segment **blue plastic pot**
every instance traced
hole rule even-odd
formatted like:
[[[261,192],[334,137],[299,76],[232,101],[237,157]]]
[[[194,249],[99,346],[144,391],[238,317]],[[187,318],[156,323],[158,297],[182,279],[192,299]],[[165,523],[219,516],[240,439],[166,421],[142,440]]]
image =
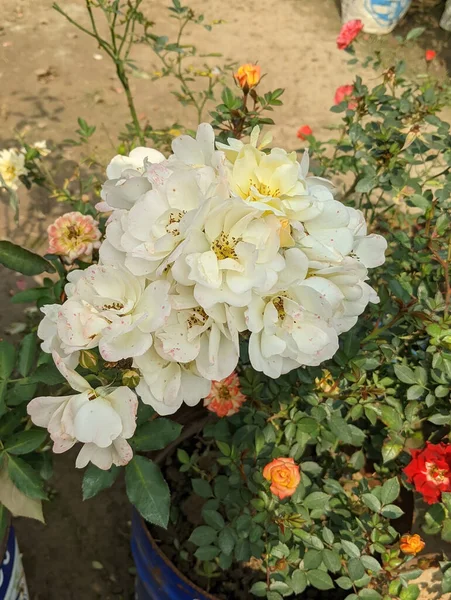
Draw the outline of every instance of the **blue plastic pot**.
[[[132,533],[131,544],[132,552],[137,571],[136,584],[136,600],[216,600],[218,599],[202,590],[187,579],[169,560],[161,551],[151,535],[144,521],[138,513],[134,510],[132,521]]]
[[[5,536],[4,540],[0,540],[0,600],[29,600],[29,597],[20,555],[13,527],[11,525]]]

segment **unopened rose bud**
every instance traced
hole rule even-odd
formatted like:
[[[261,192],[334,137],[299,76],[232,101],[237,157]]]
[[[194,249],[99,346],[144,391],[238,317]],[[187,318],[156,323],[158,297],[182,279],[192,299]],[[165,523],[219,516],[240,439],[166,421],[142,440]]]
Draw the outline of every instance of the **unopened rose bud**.
[[[87,350],[81,350],[80,355],[79,362],[82,367],[89,370],[94,370],[96,367],[98,362],[98,358],[94,351]]]
[[[138,384],[140,380],[140,377],[137,371],[130,369],[124,372],[122,376],[122,384],[130,388],[135,388]]]
[[[236,73],[234,73],[234,77],[236,81],[246,94],[253,88],[258,84],[261,78],[261,69],[260,65],[248,64],[241,65]]]

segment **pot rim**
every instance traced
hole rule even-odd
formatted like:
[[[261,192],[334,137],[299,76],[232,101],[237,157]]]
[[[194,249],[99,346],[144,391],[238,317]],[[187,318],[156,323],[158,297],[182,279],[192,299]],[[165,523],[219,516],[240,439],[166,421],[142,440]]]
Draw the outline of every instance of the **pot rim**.
[[[136,509],[135,512],[139,519],[146,536],[153,549],[172,571],[185,583],[193,588],[197,592],[203,595],[210,600],[219,600],[217,596],[213,596],[195,584],[179,570],[169,558],[164,554],[151,534],[146,522]]]

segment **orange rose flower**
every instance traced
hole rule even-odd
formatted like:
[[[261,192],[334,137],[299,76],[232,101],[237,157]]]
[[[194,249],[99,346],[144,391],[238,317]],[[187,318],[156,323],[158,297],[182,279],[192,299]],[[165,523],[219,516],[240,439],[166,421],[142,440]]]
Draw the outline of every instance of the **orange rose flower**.
[[[425,548],[425,543],[418,534],[410,535],[411,534],[406,534],[401,537],[400,543],[400,547],[401,551],[405,554],[411,555],[415,555],[421,552]]]
[[[294,462],[293,458],[277,458],[265,466],[263,470],[263,475],[265,479],[271,482],[270,491],[280,499],[283,499],[293,495],[300,482],[301,478],[298,465]]]
[[[234,77],[237,82],[242,89],[247,93],[251,89],[255,87],[259,82],[261,78],[261,68],[259,65],[251,64],[250,63],[241,65],[236,73],[234,73]]]
[[[425,51],[425,60],[429,62],[435,59],[436,55],[436,51],[430,49]]]

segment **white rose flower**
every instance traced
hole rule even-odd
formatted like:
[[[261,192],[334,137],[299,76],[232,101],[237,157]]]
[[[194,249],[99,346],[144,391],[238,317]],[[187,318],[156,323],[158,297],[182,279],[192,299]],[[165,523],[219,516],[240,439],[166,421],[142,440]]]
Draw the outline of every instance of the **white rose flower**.
[[[136,277],[124,269],[106,265],[93,265],[82,271],[78,270],[69,273],[66,288],[68,299],[59,309],[57,321],[58,334],[63,348],[66,354],[77,350],[98,347],[102,356],[106,361],[115,361],[143,354],[153,343],[152,333],[164,324],[171,311],[169,296],[170,282],[161,280],[154,281],[145,287],[145,279]]]
[[[333,307],[334,313],[332,322],[338,333],[342,333],[349,330],[357,321],[357,317],[362,314],[369,302],[378,304],[379,298],[374,290],[365,282],[368,278],[366,268],[357,260],[347,256],[340,265],[327,267],[312,272],[312,276],[305,281],[305,285],[311,286],[324,296]]]
[[[272,214],[262,218],[259,212],[253,210],[237,200],[232,199],[213,208],[206,217],[203,232],[194,230],[172,268],[172,274],[176,280],[184,285],[194,285],[194,296],[200,305],[207,309],[222,301],[234,306],[246,306],[251,298],[251,289],[257,288],[263,291],[271,288],[277,280],[277,274],[284,266],[283,257],[278,254],[280,242],[279,235],[280,223]]]
[[[21,175],[27,175],[28,172],[25,166],[25,158],[23,154],[12,148],[8,150],[0,150],[0,175],[7,187],[13,190],[17,190],[21,183],[20,178]],[[2,187],[2,183],[0,179],[0,187]]]
[[[44,305],[41,310],[45,317],[40,321],[37,332],[38,337],[43,340],[41,346],[42,350],[47,353],[57,352],[68,367],[75,369],[78,364],[79,358],[79,352],[69,347],[68,355],[63,347],[62,341],[58,333],[58,314],[62,305],[54,304],[52,305]]]
[[[107,239],[114,248],[125,253],[124,265],[135,275],[152,275],[164,259],[174,251],[189,231],[191,223],[195,222],[196,228],[201,226],[198,210],[205,199],[192,171],[171,172],[166,169],[167,175],[161,185],[154,185],[152,190],[147,192],[127,211],[123,211],[109,221],[106,233]]]
[[[146,167],[145,162],[156,164],[163,162],[165,160],[165,156],[155,149],[143,147],[137,147],[132,150],[128,156],[121,155],[117,155],[112,159],[107,167],[106,172],[108,179],[120,179],[122,175],[123,171],[131,169],[136,171],[141,174],[144,173]]]
[[[141,371],[141,379],[136,390],[144,403],[152,406],[159,415],[167,415],[175,413],[184,402],[190,406],[194,406],[210,392],[211,382],[201,376],[196,368],[195,363],[180,364],[176,362],[167,361],[160,356],[152,348],[142,356],[134,358],[134,366]]]
[[[255,296],[246,314],[248,327],[252,333],[249,342],[249,356],[253,367],[271,377],[276,378],[302,365],[315,366],[332,357],[338,349],[338,337],[334,328],[330,326],[329,321],[332,316],[332,307],[321,295],[310,287],[302,284],[267,300]]]
[[[133,436],[136,426],[136,416],[138,401],[135,393],[127,387],[93,389],[87,381],[73,370],[68,368],[57,353],[52,353],[56,365],[73,389],[80,393],[71,396],[53,397],[37,397],[28,404],[27,410],[34,424],[48,429],[54,443],[53,452],[60,453],[71,448],[75,443],[80,442],[84,444],[76,460],[76,467],[81,468],[91,462],[101,469],[109,469],[112,465],[123,466],[131,460],[133,455],[132,449],[126,440]]]

